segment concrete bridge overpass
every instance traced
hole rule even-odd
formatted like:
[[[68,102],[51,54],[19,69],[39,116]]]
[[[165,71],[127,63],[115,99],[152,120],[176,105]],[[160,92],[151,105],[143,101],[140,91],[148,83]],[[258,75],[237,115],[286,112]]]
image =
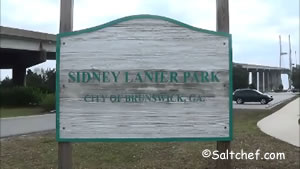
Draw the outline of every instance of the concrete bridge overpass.
[[[290,75],[291,73],[290,69],[277,67],[267,66],[250,64],[234,63],[233,65],[237,67],[237,66],[242,67],[242,68],[247,70],[248,72],[248,85],[249,83],[249,79],[250,73],[252,76],[252,84],[254,84],[259,91],[263,91],[263,92],[267,91],[271,91],[279,88],[279,87],[282,83],[281,75],[283,74],[287,74],[290,80]],[[288,82],[291,83],[290,81]]]
[[[5,27],[0,26],[0,50],[1,56],[0,69],[13,69],[13,80],[14,84],[19,85],[25,85],[25,80],[26,68],[30,67],[34,65],[39,64],[48,60],[55,60],[56,44],[56,35],[13,28]],[[273,89],[277,89],[282,82],[281,78],[281,74],[286,74],[290,75],[290,70],[285,68],[257,65],[234,63],[233,66],[239,66],[243,68],[252,73],[252,81],[257,88],[261,91],[269,91]]]
[[[26,68],[30,67],[37,64],[44,62],[48,59],[55,60],[56,44],[56,36],[52,34],[31,31],[19,29],[0,26],[0,51],[1,55],[0,64],[0,69],[13,69],[13,80],[14,84],[19,85],[24,85],[25,81]]]

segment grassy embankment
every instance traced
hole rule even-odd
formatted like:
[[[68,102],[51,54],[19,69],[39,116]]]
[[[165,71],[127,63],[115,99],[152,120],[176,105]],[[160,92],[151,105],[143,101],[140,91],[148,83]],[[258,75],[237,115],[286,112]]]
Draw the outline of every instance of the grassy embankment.
[[[0,108],[0,118],[14,117],[23,116],[36,115],[40,115],[46,112],[47,112],[44,108],[40,107],[22,107],[12,108],[14,107],[9,108],[5,107],[7,108]]]

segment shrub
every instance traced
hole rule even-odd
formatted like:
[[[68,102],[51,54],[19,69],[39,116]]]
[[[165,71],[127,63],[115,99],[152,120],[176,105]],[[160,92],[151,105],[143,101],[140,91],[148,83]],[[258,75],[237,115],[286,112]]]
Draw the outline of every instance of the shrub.
[[[282,91],[283,89],[283,85],[281,83],[279,86],[279,90]]]
[[[292,71],[292,75],[291,80],[292,78],[292,85],[295,87],[293,88],[300,89],[300,77],[299,79],[300,75],[300,65],[295,66],[297,67],[293,67]]]
[[[0,90],[0,101],[2,106],[20,106],[37,105],[41,103],[44,94],[42,93],[40,89],[29,87],[10,87],[12,88],[1,87]]]
[[[6,78],[2,80],[0,86],[3,87],[13,87],[13,83],[12,79],[11,79],[8,77],[6,77]]]
[[[233,90],[244,88],[247,88],[248,86],[248,81],[249,75],[248,71],[242,68],[242,66],[237,65],[239,66],[234,66],[233,69]]]
[[[252,89],[256,89],[256,86],[252,83],[250,84],[249,84],[248,88]]]
[[[44,109],[48,111],[50,110],[54,110],[55,108],[55,95],[53,94],[47,94],[42,100],[41,104],[40,104]]]
[[[274,90],[274,92],[283,92],[284,90],[283,91],[283,86],[284,85],[280,84],[277,89]]]

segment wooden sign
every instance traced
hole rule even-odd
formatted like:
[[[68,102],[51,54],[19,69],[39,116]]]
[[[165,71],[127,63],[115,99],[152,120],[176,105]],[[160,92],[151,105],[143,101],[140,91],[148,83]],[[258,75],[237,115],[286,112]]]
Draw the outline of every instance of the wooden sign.
[[[83,30],[59,34],[57,38],[57,141],[195,141],[202,140],[209,141],[232,140],[232,111],[231,38],[230,34],[214,32],[193,27],[169,18],[150,15],[137,15],[119,19],[106,24]]]

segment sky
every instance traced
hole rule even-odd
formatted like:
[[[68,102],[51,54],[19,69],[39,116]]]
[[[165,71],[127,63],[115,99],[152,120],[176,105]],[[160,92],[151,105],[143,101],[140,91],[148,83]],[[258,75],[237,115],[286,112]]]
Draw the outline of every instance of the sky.
[[[270,66],[279,66],[279,35],[282,35],[282,46],[283,52],[288,52],[288,35],[291,34],[292,54],[292,62],[299,64],[299,0],[229,0],[230,30],[233,41],[233,62],[265,65]],[[78,30],[95,26],[129,15],[146,14],[158,15],[168,17],[202,29],[216,30],[216,0],[112,0],[74,0],[74,30]],[[57,34],[59,29],[59,22],[60,0],[1,0],[1,26],[13,27],[17,28],[48,33]],[[31,69],[36,70],[40,68],[55,68],[55,61],[47,61],[47,62],[31,67]],[[11,70],[1,70],[1,79],[7,76],[11,76]],[[282,61],[283,67],[288,67],[289,64],[287,55],[284,55]],[[283,80],[286,81],[286,76]]]

